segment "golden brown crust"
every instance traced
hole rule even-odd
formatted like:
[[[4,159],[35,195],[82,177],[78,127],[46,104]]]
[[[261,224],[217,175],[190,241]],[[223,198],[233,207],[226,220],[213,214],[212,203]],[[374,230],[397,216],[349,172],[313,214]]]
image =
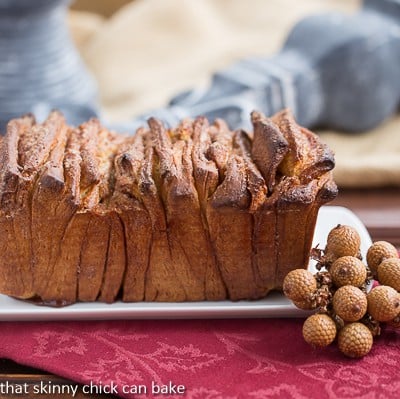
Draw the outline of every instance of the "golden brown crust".
[[[193,124],[193,129],[192,142],[193,140],[192,157],[194,181],[198,194],[200,204],[204,211],[206,204],[217,188],[219,179],[218,169],[214,161],[207,157],[208,152],[211,145],[211,139],[208,133],[209,126],[208,121],[204,118],[197,118]]]
[[[7,127],[7,133],[1,142],[0,164],[0,248],[2,255],[2,266],[0,270],[0,291],[5,294],[14,295],[21,298],[28,298],[34,294],[33,287],[31,248],[30,214],[29,210],[30,198],[29,188],[33,184],[21,174],[22,167],[19,163],[19,154],[18,147],[22,136],[31,129],[34,122],[33,118],[28,116],[20,119],[10,121]]]
[[[115,181],[116,181],[111,206],[118,211],[123,230],[123,243],[125,251],[125,269],[122,284],[122,299],[125,301],[143,301],[145,297],[145,283],[146,275],[149,263],[152,230],[151,221],[147,211],[143,204],[139,186],[139,176],[144,160],[144,145],[143,140],[144,130],[140,129],[133,138],[127,138],[125,142],[121,145],[117,154],[114,159]]]
[[[68,134],[63,163],[66,195],[70,195],[70,200],[79,205],[80,199],[80,191],[81,169],[82,158],[80,152],[80,142],[79,138],[80,132],[76,129],[69,129]]]
[[[101,179],[99,167],[100,160],[96,156],[98,140],[98,136],[100,129],[100,125],[98,120],[92,119],[79,127],[79,135],[81,143],[80,146],[80,156],[82,160],[81,169],[81,177],[80,181],[81,189],[83,193],[89,192],[95,186],[99,184]]]
[[[110,214],[103,215],[93,212],[77,213],[75,218],[80,219],[77,223],[81,223],[86,227],[81,247],[80,260],[78,271],[78,276],[77,299],[80,301],[94,301],[97,299],[101,289],[103,278],[103,274],[105,270],[107,261],[107,251],[110,238]]]
[[[21,135],[21,141],[19,144],[19,158],[22,168],[22,173],[25,177],[37,172],[46,161],[57,142],[57,136],[59,133],[62,125],[65,124],[65,118],[57,111],[53,111],[43,124],[34,124],[30,130]]]
[[[309,149],[307,139],[302,133],[293,116],[289,110],[285,109],[273,116],[271,120],[278,128],[288,143],[288,150],[279,166],[279,172],[284,176],[299,176],[304,168],[306,168],[312,161],[312,157],[310,157]]]
[[[97,299],[103,302],[110,303],[114,302],[121,288],[125,271],[126,263],[126,258],[125,243],[123,225],[120,218],[116,212],[109,212],[109,229],[110,229],[107,248],[105,270],[103,274],[103,279],[99,297]]]
[[[272,117],[272,121],[277,125],[283,134],[289,145],[289,150],[285,156],[279,168],[282,175],[287,176],[297,176],[301,182],[305,183],[320,176],[324,173],[330,171],[334,166],[334,156],[331,150],[312,132],[300,126],[296,123],[292,114],[289,110],[285,109]]]
[[[141,301],[145,300],[146,284],[147,272],[149,267],[151,246],[152,246],[152,224],[149,216],[145,208],[137,202],[133,205],[127,200],[126,207],[122,210],[120,216],[123,223],[125,241],[126,263],[125,274],[123,280],[123,286],[122,299],[127,302],[132,301]]]
[[[243,158],[245,166],[247,178],[247,189],[251,197],[249,211],[254,213],[265,203],[268,192],[265,181],[259,170],[251,158],[252,144],[248,135],[243,131],[237,131],[234,135],[234,152]]]
[[[158,154],[164,152],[164,148],[159,148],[157,155],[154,144],[151,138],[156,138],[162,128],[156,121],[154,121],[153,130],[145,143],[145,155],[141,170],[139,174],[139,186],[142,201],[150,217],[152,228],[152,233],[151,246],[149,258],[149,265],[146,271],[145,300],[154,301],[182,301],[186,300],[186,293],[176,272],[169,245],[165,209],[160,194],[160,181],[162,175],[171,173],[166,169],[167,163],[172,161],[165,157],[160,162]],[[171,291],[170,286],[176,287]],[[162,142],[163,138],[157,138]]]
[[[251,117],[254,130],[252,150],[251,156],[261,173],[266,183],[269,192],[272,193],[274,187],[277,183],[277,171],[288,150],[288,143],[282,133],[274,123],[259,112],[252,112]]]
[[[222,182],[224,180],[227,167],[230,157],[232,153],[232,143],[233,139],[232,134],[229,130],[225,122],[221,120],[217,119],[210,127],[207,133],[210,137],[212,141],[207,150],[206,156],[209,160],[213,161],[218,169],[219,175],[219,182]]]
[[[317,135],[307,129],[300,127],[303,136],[304,134],[308,141],[308,147],[310,152],[313,156],[312,160],[303,170],[300,178],[304,181],[309,181],[333,169],[335,165],[334,155],[327,145],[321,142]]]
[[[191,156],[193,168],[194,185],[196,189],[200,208],[199,210],[204,233],[204,238],[206,247],[203,256],[206,262],[205,283],[206,299],[211,300],[220,300],[226,298],[226,287],[222,279],[220,270],[217,263],[217,259],[214,244],[211,239],[209,227],[207,219],[207,206],[218,185],[219,177],[218,169],[215,163],[211,160],[207,159],[206,155],[211,144],[211,138],[208,132],[209,127],[208,122],[205,118],[199,117],[193,122],[192,147],[192,152]]]
[[[61,114],[54,111],[44,123],[38,125],[30,115],[11,122],[0,147],[0,250],[4,255],[0,263],[0,292],[22,298],[39,297],[44,303],[60,305],[82,301],[112,302],[120,298],[125,301],[183,301],[256,299],[264,296],[271,290],[280,288],[285,275],[289,270],[307,265],[318,209],[337,194],[330,170],[334,167],[333,153],[312,132],[298,126],[289,111],[285,110],[269,119],[257,111],[252,113],[253,135],[242,131],[231,132],[225,122],[217,120],[210,126],[205,118],[185,119],[174,129],[166,129],[161,122],[153,118],[131,138],[108,131],[93,119],[74,129],[67,126]]]
[[[47,133],[43,139],[50,151],[39,172],[32,194],[32,202],[31,206],[32,212],[31,220],[33,255],[33,272],[35,293],[45,301],[51,301],[56,300],[54,291],[58,291],[56,287],[59,273],[63,273],[64,265],[57,264],[61,245],[66,230],[76,209],[76,203],[72,202],[70,196],[65,196],[64,167],[64,155],[67,142],[68,129],[62,115],[50,115],[47,125]]]

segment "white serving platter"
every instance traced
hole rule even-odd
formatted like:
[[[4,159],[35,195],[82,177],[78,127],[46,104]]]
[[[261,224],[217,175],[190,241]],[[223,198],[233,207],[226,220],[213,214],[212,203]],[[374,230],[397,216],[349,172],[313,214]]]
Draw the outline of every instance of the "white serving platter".
[[[112,304],[97,303],[79,303],[61,308],[42,306],[0,295],[0,321],[66,320],[95,320],[118,319],[183,319],[206,318],[234,318],[273,317],[303,317],[307,312],[298,309],[281,294],[275,292],[260,300],[231,302],[232,301],[206,302],[165,303],[150,302],[132,303],[117,302]],[[363,224],[357,216],[349,210],[343,207],[331,206],[323,206],[319,213],[313,241],[313,248],[318,244],[320,248],[325,248],[326,238],[330,230],[338,224],[351,225],[357,229],[361,237],[361,252],[364,259],[368,248],[371,244],[371,239],[368,232]],[[309,267],[310,271],[315,271],[315,262],[311,261]]]

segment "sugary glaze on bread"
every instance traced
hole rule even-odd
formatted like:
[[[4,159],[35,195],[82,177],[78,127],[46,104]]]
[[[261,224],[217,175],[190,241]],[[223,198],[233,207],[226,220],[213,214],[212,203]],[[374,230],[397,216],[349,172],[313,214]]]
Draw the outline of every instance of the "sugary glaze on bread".
[[[36,298],[47,304],[67,304],[79,301],[97,301],[112,302],[119,298],[125,301],[184,301],[257,299],[263,297],[271,290],[280,288],[287,271],[307,265],[318,209],[337,194],[330,170],[334,167],[333,153],[313,133],[297,125],[289,111],[285,110],[269,119],[257,112],[252,112],[253,134],[240,130],[232,132],[221,119],[210,125],[206,119],[184,120],[176,129],[166,129],[161,122],[153,118],[133,136],[123,136],[104,129],[97,120],[91,120],[76,128],[69,127],[60,113],[54,112],[40,125],[29,115],[9,122],[6,136],[0,141],[0,293],[24,299]]]

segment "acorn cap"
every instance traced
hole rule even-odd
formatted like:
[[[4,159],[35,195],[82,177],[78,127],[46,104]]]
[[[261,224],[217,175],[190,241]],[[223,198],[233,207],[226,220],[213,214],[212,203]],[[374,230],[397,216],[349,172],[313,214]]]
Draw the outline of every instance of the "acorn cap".
[[[336,325],[333,319],[329,316],[325,314],[315,314],[308,317],[304,322],[302,331],[305,341],[314,347],[322,348],[328,345],[334,341],[337,332]]]
[[[332,265],[329,270],[331,277],[333,282],[336,287],[341,287],[347,285],[351,285],[359,287],[365,284],[367,277],[367,269],[361,260],[355,257],[351,256],[345,256],[337,259]]]
[[[340,331],[338,335],[338,346],[340,351],[347,356],[354,358],[359,358],[365,356],[371,350],[373,343],[373,337],[371,331],[364,324],[356,322],[345,325]]]
[[[378,279],[380,284],[389,286],[393,288],[398,291],[400,291],[400,258],[389,258],[382,261],[378,267],[377,271]]]
[[[399,257],[397,249],[390,243],[385,241],[378,241],[372,244],[367,252],[367,256],[366,257],[368,266],[371,270],[375,277],[376,275],[379,264],[385,259],[392,258],[397,258]]]
[[[367,296],[368,306],[368,312],[374,319],[378,321],[385,322],[392,320],[399,314],[400,310],[400,294],[393,288],[385,285],[381,285],[374,288],[369,292]]]
[[[286,297],[296,302],[302,302],[311,300],[311,295],[316,291],[317,287],[317,283],[315,278],[313,274],[309,271],[305,269],[295,269],[288,273],[285,278],[283,284],[283,291]]]
[[[328,235],[326,248],[325,250],[326,256],[331,257],[336,259],[340,257],[347,256],[359,256],[360,246],[361,240],[359,234],[356,229],[350,226],[340,224],[333,228]]]
[[[334,312],[342,319],[345,321],[352,322],[360,320],[364,316],[367,311],[367,306],[368,306],[366,294],[358,288],[350,285],[348,285],[339,288],[334,294],[332,303]]]

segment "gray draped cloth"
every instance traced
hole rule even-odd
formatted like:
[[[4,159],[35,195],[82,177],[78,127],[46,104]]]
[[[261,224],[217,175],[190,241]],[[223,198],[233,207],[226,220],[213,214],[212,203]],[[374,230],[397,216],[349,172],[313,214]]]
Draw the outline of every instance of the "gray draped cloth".
[[[205,88],[213,72],[223,69],[245,57],[271,55],[279,50],[290,28],[301,18],[312,13],[333,10],[353,12],[360,6],[360,2],[353,0],[250,0],[245,2],[240,0],[168,0],[137,0],[121,9],[109,19],[104,19],[96,15],[71,11],[70,23],[77,45],[86,63],[97,79],[100,90],[103,113],[102,118],[112,123],[127,120],[126,128],[130,127],[134,116],[144,113],[152,109],[165,106],[173,96],[189,88]],[[382,186],[388,184],[400,185],[400,118],[394,117],[376,129],[363,135],[346,135],[334,132],[320,132],[336,153],[337,165],[334,177],[340,186]]]

